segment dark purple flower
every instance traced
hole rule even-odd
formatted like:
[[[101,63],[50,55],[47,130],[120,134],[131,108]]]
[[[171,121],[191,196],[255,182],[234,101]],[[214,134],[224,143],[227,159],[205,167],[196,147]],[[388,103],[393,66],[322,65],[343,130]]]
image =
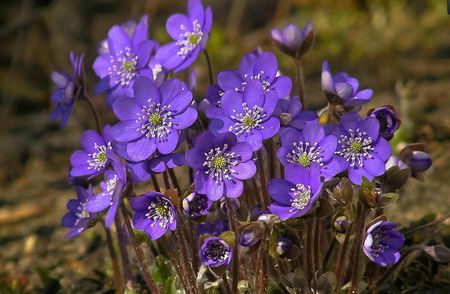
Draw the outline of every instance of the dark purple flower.
[[[239,142],[248,142],[254,151],[259,150],[262,146],[263,139],[268,139],[274,136],[278,132],[280,125],[278,118],[272,115],[278,100],[271,95],[264,93],[263,85],[259,81],[251,80],[246,85],[245,89],[242,93],[234,91],[226,91],[221,100],[221,111],[217,112],[215,117],[220,123],[211,122],[210,129],[215,132],[221,133],[228,132],[234,133],[237,137]]]
[[[84,132],[81,138],[81,144],[84,150],[76,150],[70,157],[71,165],[70,175],[75,177],[86,176],[96,176],[106,169],[116,157],[112,149],[112,139],[110,135],[111,127],[108,125],[103,129],[104,137],[100,136],[95,130],[88,130]]]
[[[334,127],[332,133],[338,140],[337,148],[335,153],[340,163],[342,170],[348,169],[348,176],[351,182],[359,186],[362,181],[362,177],[366,177],[371,182],[374,177],[383,175],[385,171],[385,163],[391,155],[391,148],[389,144],[379,133],[380,126],[378,120],[372,117],[368,117],[363,120],[356,112],[351,112],[341,117],[340,125]]]
[[[167,232],[167,230],[176,231],[176,212],[175,208],[169,199],[161,193],[155,192],[149,192],[132,199],[131,203],[131,207],[134,211],[133,220],[133,225],[136,229],[145,231],[151,240],[156,240]]]
[[[51,77],[57,88],[53,93],[51,97],[51,101],[56,106],[50,117],[51,122],[60,118],[60,127],[64,128],[66,125],[76,99],[82,94],[84,79],[83,75],[84,65],[84,54],[76,56],[71,51],[70,56],[73,72],[71,73],[56,71],[52,72]]]
[[[231,91],[238,92],[243,92],[247,87],[250,81],[259,81],[261,84],[263,89],[263,93],[272,95],[266,99],[272,99],[276,105],[276,100],[289,96],[292,85],[290,78],[286,76],[282,76],[278,75],[278,63],[276,57],[273,52],[268,52],[259,53],[255,52],[247,53],[242,59],[239,68],[236,70],[228,70],[220,72],[218,76],[218,85],[223,92]]]
[[[242,231],[239,237],[239,244],[244,247],[251,247],[257,244],[257,243],[262,239],[257,237],[255,231],[251,229],[244,229],[246,230]]]
[[[243,191],[243,181],[252,177],[256,171],[256,166],[252,159],[253,153],[251,146],[244,142],[238,143],[235,135],[231,133],[224,133],[216,136],[207,130],[196,139],[195,147],[189,150],[186,154],[186,160],[189,166],[195,170],[195,177],[194,181],[196,190],[199,193],[207,195],[209,199],[214,201],[219,199],[223,196],[234,198],[239,197]]]
[[[136,78],[143,75],[153,79],[153,73],[148,65],[151,55],[155,48],[155,43],[148,39],[148,29],[147,24],[148,20],[148,16],[143,16],[131,35],[123,26],[117,25],[113,26],[108,32],[107,45],[107,50],[96,59],[93,65],[94,72],[102,79],[97,86],[95,92],[98,93],[109,90],[113,91],[107,104],[112,105],[116,98],[124,96],[129,97],[133,96],[133,85]]]
[[[294,58],[300,59],[310,48],[313,42],[314,38],[314,32],[313,27],[311,22],[308,22],[303,29],[293,24],[288,24],[281,32],[276,29],[272,29],[271,34],[272,40],[276,47],[286,54]]]
[[[166,23],[166,29],[169,34],[174,40],[174,41],[161,47],[158,51],[156,57],[160,61],[164,68],[178,72],[187,68],[194,62],[199,54],[203,51],[206,46],[211,28],[212,22],[212,11],[210,7],[204,9],[200,0],[189,0],[188,5],[188,15],[178,14],[171,15]]]
[[[118,208],[120,204],[121,196],[126,183],[126,173],[125,166],[121,163],[119,159],[115,159],[113,164],[114,169],[105,171],[104,175],[105,179],[100,184],[102,191],[93,197],[89,198],[87,202],[86,207],[88,211],[93,213],[100,212],[108,208],[108,210],[105,216],[105,226],[110,227],[113,222]]]
[[[194,218],[205,216],[207,215],[210,208],[213,203],[206,195],[197,193],[198,192],[191,192],[187,197],[183,198],[182,202],[183,212],[188,216]]]
[[[278,239],[275,244],[275,252],[282,258],[286,256],[290,252],[294,245],[292,241],[292,240],[282,237]]]
[[[394,223],[387,221],[379,221],[368,228],[363,248],[363,250],[367,257],[376,263],[384,267],[390,265],[397,263],[400,257],[400,253],[399,250],[403,247],[404,241],[403,235],[398,231],[394,229],[397,225]]]
[[[305,126],[308,122],[318,122],[318,117],[315,111],[302,111],[302,105],[297,96],[296,96],[291,99],[281,99],[279,100],[275,109],[273,115],[279,118],[281,125],[280,131],[284,131],[285,127],[289,127],[297,129],[298,131],[302,131]]]
[[[120,143],[126,143],[126,153],[131,161],[141,161],[146,159],[152,155],[156,149],[162,154],[168,154],[174,151],[179,142],[180,131],[188,127],[193,124],[197,117],[197,113],[194,108],[190,107],[192,100],[192,93],[188,91],[186,85],[177,79],[166,80],[160,87],[156,86],[153,81],[145,77],[140,77],[135,81],[134,90],[134,99],[130,98],[120,98],[113,105],[113,110],[116,115],[121,121],[112,127],[112,135],[114,139]]]
[[[85,230],[89,225],[92,220],[96,218],[96,213],[89,213],[86,208],[86,203],[89,198],[93,197],[92,186],[87,189],[80,186],[76,186],[77,195],[77,199],[72,199],[68,201],[67,206],[69,211],[62,219],[62,223],[65,227],[72,228],[72,231],[66,235],[66,238],[72,237],[79,234]]]
[[[344,106],[353,107],[359,108],[363,104],[369,101],[373,94],[373,92],[371,89],[367,89],[359,91],[359,83],[357,79],[349,76],[346,72],[340,72],[333,76],[330,71],[328,62],[324,60],[322,67],[322,88],[325,93],[327,97],[329,102],[335,104],[343,104]]]
[[[308,168],[312,165],[316,165],[320,171],[320,175],[324,177],[327,181],[340,172],[341,167],[334,155],[337,144],[337,139],[332,135],[326,136],[324,129],[318,122],[307,124],[302,133],[292,128],[287,128],[280,134],[281,146],[277,151],[277,155],[281,163],[286,167],[290,165],[300,165]]]
[[[199,255],[201,262],[207,266],[214,267],[218,267],[224,265],[230,265],[232,258],[232,247],[228,244],[222,239],[218,237],[210,237],[205,239],[200,249]]]
[[[417,151],[412,151],[412,155],[411,156],[404,159],[405,164],[411,169],[411,172],[414,176],[414,174],[426,171],[432,164],[432,160],[429,154],[423,151],[421,151],[415,150]]]
[[[269,207],[270,211],[284,221],[285,219],[300,217],[304,215],[310,211],[320,194],[322,185],[320,178],[319,169],[317,165],[311,165],[309,170],[302,166],[294,165],[286,167],[286,172],[285,179],[272,179],[268,185],[268,191],[273,201]]]
[[[397,117],[395,110],[392,106],[388,105],[389,106],[384,106],[369,110],[368,115],[375,118],[379,121],[380,125],[380,135],[384,138],[389,141],[393,137],[395,132],[400,126],[400,121]]]

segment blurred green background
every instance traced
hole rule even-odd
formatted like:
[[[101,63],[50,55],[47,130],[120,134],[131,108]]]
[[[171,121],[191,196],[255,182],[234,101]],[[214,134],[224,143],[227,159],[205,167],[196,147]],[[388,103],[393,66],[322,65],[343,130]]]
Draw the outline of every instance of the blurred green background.
[[[62,130],[47,120],[51,109],[49,98],[53,86],[49,78],[52,69],[70,70],[69,52],[85,53],[88,84],[92,90],[97,80],[91,69],[97,43],[105,37],[109,28],[130,18],[138,19],[144,13],[150,14],[150,36],[163,43],[169,39],[165,31],[165,20],[171,13],[186,11],[186,1],[132,0],[1,0],[0,16],[0,292],[38,291],[50,293],[57,291],[86,293],[107,290],[102,281],[111,276],[110,264],[102,247],[102,232],[94,230],[72,240],[64,239],[65,229],[60,227],[60,220],[65,212],[65,202],[76,195],[66,182],[70,153],[76,148],[82,131],[93,126],[89,110],[81,103],[77,104],[66,129]],[[315,0],[204,0],[204,4],[212,6],[214,15],[212,34],[207,48],[211,56],[214,72],[237,66],[243,54],[260,47],[266,50],[275,50],[270,39],[270,28],[281,28],[289,22],[302,26],[311,19],[316,31],[316,39],[312,50],[305,56],[304,65],[306,99],[311,107],[317,110],[326,105],[320,82],[321,64],[324,59],[329,60],[333,72],[345,71],[359,79],[362,87],[373,89],[375,93],[370,106],[389,104],[395,105],[404,124],[394,140],[395,151],[408,142],[426,142],[434,162],[425,182],[410,181],[399,201],[389,212],[393,219],[407,223],[432,213],[442,215],[449,213],[450,176],[450,21],[445,0],[345,0],[337,1]],[[193,65],[199,76],[198,99],[203,96],[208,84],[205,63],[202,57]],[[294,68],[290,59],[277,52],[282,73],[293,76]],[[104,105],[103,96],[93,98],[102,113],[103,121],[113,123],[114,118]],[[448,268],[438,278],[444,281],[450,281]]]

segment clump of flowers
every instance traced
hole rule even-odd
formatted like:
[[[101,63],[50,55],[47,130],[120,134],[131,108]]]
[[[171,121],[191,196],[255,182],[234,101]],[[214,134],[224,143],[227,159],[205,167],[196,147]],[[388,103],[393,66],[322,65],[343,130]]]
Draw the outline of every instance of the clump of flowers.
[[[388,220],[385,209],[399,197],[398,193],[409,177],[423,179],[432,162],[423,144],[409,144],[398,155],[388,141],[395,137],[401,123],[392,105],[373,108],[365,116],[359,111],[373,96],[372,89],[361,90],[357,79],[343,72],[332,75],[326,60],[322,68],[322,86],[329,105],[321,111],[307,109],[305,89],[301,69],[305,54],[311,48],[315,34],[309,22],[303,30],[292,24],[280,31],[272,30],[273,43],[295,64],[295,78],[284,75],[273,52],[257,50],[244,55],[238,68],[220,70],[216,80],[210,67],[210,83],[206,93],[195,93],[204,101],[194,101],[192,91],[200,92],[195,69],[185,74],[186,82],[171,76],[191,67],[203,52],[211,66],[207,46],[212,23],[212,9],[204,7],[200,0],[189,0],[187,14],[174,14],[167,20],[166,28],[173,41],[162,45],[148,36],[147,16],[112,27],[98,48],[99,55],[92,66],[100,80],[94,92],[106,94],[106,100],[116,119],[103,126],[84,82],[83,57],[71,54],[73,73],[54,72],[51,76],[57,87],[51,99],[57,105],[51,120],[61,117],[61,127],[65,126],[74,103],[81,99],[87,100],[96,124],[95,130],[86,130],[81,137],[81,148],[70,156],[70,182],[75,185],[77,199],[68,200],[68,211],[61,223],[70,229],[66,237],[73,237],[98,224],[104,227],[113,266],[115,291],[119,293],[128,288],[147,288],[153,293],[162,293],[162,281],[154,279],[163,271],[158,267],[163,263],[174,291],[189,293],[238,293],[238,288],[247,293],[296,292],[332,293],[346,291],[357,294],[365,284],[375,293],[391,277],[390,273],[402,264],[404,253],[423,248],[407,245],[400,226]],[[151,251],[158,259],[147,259],[141,250],[151,244]],[[130,265],[129,248],[133,250],[140,266]],[[137,268],[146,285],[139,285]],[[117,231],[117,243],[111,233],[111,227]],[[115,244],[120,246],[120,255],[116,251]]]

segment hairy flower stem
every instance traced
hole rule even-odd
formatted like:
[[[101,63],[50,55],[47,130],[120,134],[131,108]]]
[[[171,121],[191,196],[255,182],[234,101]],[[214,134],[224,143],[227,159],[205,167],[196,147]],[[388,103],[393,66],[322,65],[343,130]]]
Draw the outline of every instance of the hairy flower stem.
[[[321,221],[319,217],[315,214],[314,215],[313,219],[314,223],[314,246],[313,244],[314,252],[314,261],[313,265],[315,270],[316,275],[315,273],[314,277],[322,275],[321,274],[320,251],[321,245],[320,240],[321,242]]]
[[[178,193],[181,193],[181,189],[177,178],[175,172],[174,173],[173,169],[169,169],[168,171],[172,182],[175,188],[177,189]]]
[[[297,91],[299,98],[300,101],[302,105],[302,110],[305,111],[306,109],[305,99],[304,94],[304,82],[302,64],[302,60],[299,58],[295,58],[294,60],[296,72],[297,87]]]
[[[267,186],[265,174],[264,165],[263,158],[262,160],[263,155],[261,150],[259,150],[258,153],[258,167],[260,176],[260,180],[262,193],[263,203],[263,207],[267,207],[270,201],[269,198],[267,191]]]
[[[125,284],[128,285],[133,283],[132,278],[132,268],[131,270],[130,262],[127,249],[127,242],[128,242],[126,234],[120,220],[119,214],[116,214],[115,219],[115,223],[117,234],[121,259],[122,263],[123,276],[125,281]]]
[[[348,249],[350,238],[351,235],[353,230],[354,222],[351,222],[348,227],[346,231],[344,241],[341,248],[336,265],[335,274],[337,283],[336,284],[336,289],[339,289],[341,284],[341,278],[344,267],[346,260],[345,261],[347,251]]]
[[[332,103],[328,103],[327,116],[327,123],[330,124],[336,123],[339,121],[338,117],[336,113],[336,105]]]
[[[125,207],[123,202],[120,207],[121,209],[123,218],[125,223],[129,238],[138,260],[139,266],[145,282],[147,286],[151,291],[153,293],[160,294],[160,289],[156,285],[151,276],[147,266],[144,259],[144,255],[141,248],[138,243],[135,236]]]
[[[227,211],[231,230],[235,233],[235,244],[233,249],[234,253],[233,256],[232,279],[232,287],[233,293],[237,293],[237,290],[239,278],[239,237],[240,239],[239,232],[239,222],[236,215],[236,212],[230,198],[226,197]]]
[[[360,200],[358,203],[358,216],[356,226],[356,231],[354,243],[355,245],[354,247],[356,251],[353,263],[351,278],[351,287],[347,293],[358,293],[358,285],[360,274],[359,270],[361,261],[361,255],[362,251],[363,243],[365,239],[365,222],[368,210],[364,206]]]
[[[210,85],[213,85],[214,83],[213,73],[211,61],[208,53],[205,47],[205,50],[203,52],[207,63],[209,78]]]
[[[274,142],[274,138],[270,138],[268,141],[268,145],[269,161],[269,167],[270,179],[275,178],[275,170],[276,172],[275,163],[275,159]]]
[[[81,97],[88,105],[92,112],[93,117],[94,117],[96,129],[99,134],[103,133],[100,131],[102,131],[100,119],[98,112],[95,106],[91,100],[87,95],[85,95]]]
[[[336,238],[333,238],[330,245],[329,246],[324,258],[322,266],[323,271],[327,272],[329,265],[330,261],[337,244],[337,242]]]
[[[262,242],[259,249],[257,250],[255,258],[255,270],[256,274],[255,281],[255,293],[258,294],[266,294],[268,289],[267,263],[266,255],[265,251],[266,243],[266,233],[264,233],[263,237]]]
[[[123,283],[122,276],[121,276],[119,264],[116,252],[114,248],[114,246],[111,234],[110,229],[105,227],[105,230],[108,248],[110,256],[112,262],[112,266],[114,275],[114,282],[116,293],[123,293]]]
[[[228,281],[227,277],[226,272],[222,275],[223,286],[224,284],[225,292],[227,294],[235,293],[237,292],[232,292],[229,284]]]
[[[305,224],[306,228],[306,238],[305,242],[306,254],[306,269],[307,285],[309,285],[309,289],[311,289],[311,282],[314,276],[315,269],[314,268],[314,224],[313,219],[308,219]]]
[[[168,176],[167,171],[165,171],[161,174],[163,175],[163,179],[166,191],[167,189],[168,191],[171,187],[170,186],[170,184]]]

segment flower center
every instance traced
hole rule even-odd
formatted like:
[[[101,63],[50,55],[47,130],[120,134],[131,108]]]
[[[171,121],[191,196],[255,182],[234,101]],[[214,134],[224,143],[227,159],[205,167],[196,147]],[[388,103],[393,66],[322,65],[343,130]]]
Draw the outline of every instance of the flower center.
[[[295,210],[301,210],[305,208],[309,203],[311,198],[311,188],[302,184],[298,184],[293,188],[291,188],[292,193],[293,191],[293,196],[291,200],[290,199],[292,208],[291,207],[290,212],[292,212]]]
[[[180,34],[181,39],[176,42],[176,45],[180,46],[180,50],[176,53],[183,58],[196,48],[201,41],[203,37],[203,33],[201,29],[201,27],[198,21],[194,19],[193,26],[193,31],[186,31],[186,27],[183,25],[180,26],[181,30],[185,31],[184,33]]]
[[[114,56],[111,55],[110,60],[111,65],[108,68],[108,72],[110,76],[115,82],[121,86],[128,86],[132,80],[136,77],[137,73],[136,68],[137,66],[138,56],[133,54],[130,47],[126,47],[125,49],[120,51]]]
[[[86,202],[80,202],[78,207],[77,208],[78,212],[75,214],[77,218],[77,219],[75,222],[75,226],[83,219],[88,218],[90,217],[90,213],[87,211],[86,206]]]
[[[323,158],[321,153],[322,151],[320,146],[318,146],[317,142],[311,145],[309,141],[306,142],[300,141],[293,144],[293,148],[286,156],[287,162],[301,165],[305,167],[310,167],[311,162],[315,162],[322,166],[323,166],[323,161],[322,163]]]
[[[155,104],[150,97],[148,101],[148,106],[144,106],[141,110],[141,112],[137,114],[137,118],[136,123],[141,125],[136,131],[139,131],[147,137],[156,138],[160,140],[165,140],[167,136],[171,131],[172,125],[172,113],[170,110],[171,105],[165,105],[163,106],[159,103]]]
[[[94,143],[94,147],[97,152],[92,153],[87,155],[91,158],[87,160],[88,165],[89,165],[88,169],[94,169],[98,171],[104,169],[108,161],[107,154],[106,155],[107,150],[112,150],[111,142],[108,142],[107,145],[97,145],[97,143]]]
[[[371,158],[373,157],[371,153],[374,149],[372,146],[373,139],[369,136],[368,137],[366,132],[362,132],[358,129],[355,130],[349,129],[349,136],[345,135],[341,135],[338,141],[340,145],[341,149],[335,152],[335,154],[344,158],[352,168],[354,166],[361,167],[364,165],[363,160],[365,158]]]
[[[206,197],[203,197],[197,194],[196,194],[192,200],[188,202],[188,212],[190,216],[199,216],[207,214],[207,211],[208,205]]]
[[[271,83],[268,81],[263,79],[264,71],[260,71],[258,74],[250,76],[248,74],[244,74],[243,77],[244,81],[242,83],[241,87],[237,87],[236,86],[235,91],[241,92],[239,91],[244,91],[246,86],[248,82],[246,81],[251,80],[259,80],[262,84],[264,92],[269,92],[270,90]]]
[[[225,245],[222,241],[218,240],[211,240],[213,241],[209,241],[205,249],[204,250],[204,256],[209,260],[211,260],[215,262],[220,262],[227,259],[230,256],[229,247]]]
[[[376,257],[382,254],[384,254],[383,253],[387,247],[386,245],[381,242],[384,235],[381,229],[375,229],[374,232],[371,233],[373,242],[371,246],[371,251],[372,255]]]
[[[205,162],[202,164],[209,169],[206,172],[210,177],[218,183],[222,182],[225,179],[230,180],[232,174],[236,173],[233,167],[236,166],[239,162],[237,159],[238,156],[233,152],[227,152],[228,144],[224,144],[223,148],[219,147],[210,150],[209,152],[205,153]]]
[[[267,115],[264,110],[264,109],[257,105],[255,105],[251,108],[248,107],[247,103],[243,102],[242,107],[245,113],[239,113],[230,117],[236,122],[231,126],[229,127],[229,131],[233,132],[237,135],[244,133],[250,133],[253,129],[257,128],[261,130],[265,128],[260,125],[264,119]]]
[[[168,225],[173,223],[174,219],[174,214],[168,202],[161,198],[157,198],[152,200],[148,207],[148,213],[145,214],[146,217],[152,221],[152,227],[159,223],[160,227],[165,229]]]

